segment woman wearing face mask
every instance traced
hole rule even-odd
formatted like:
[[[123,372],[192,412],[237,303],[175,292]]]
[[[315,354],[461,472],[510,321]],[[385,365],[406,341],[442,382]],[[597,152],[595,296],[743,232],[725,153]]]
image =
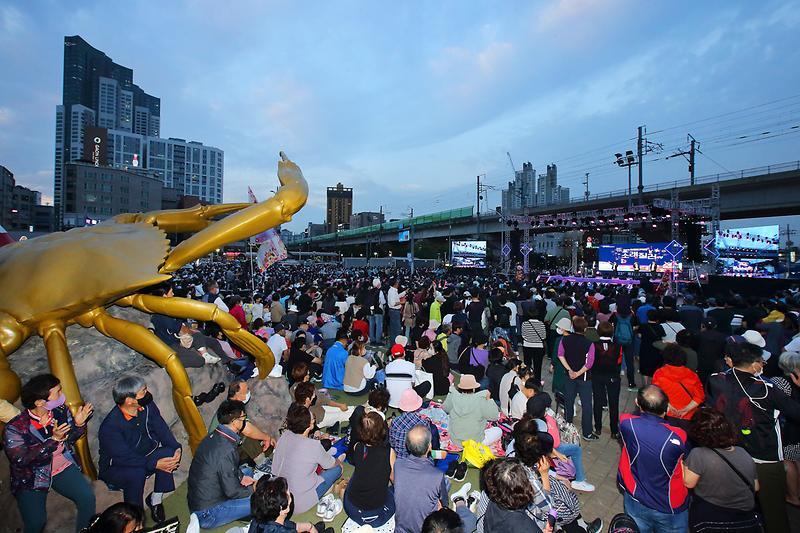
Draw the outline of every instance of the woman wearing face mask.
[[[98,431],[99,449],[99,478],[111,486],[122,490],[126,502],[142,506],[145,480],[151,475],[155,475],[153,492],[144,499],[156,524],[165,520],[165,512],[161,503],[165,494],[175,490],[173,472],[177,469],[181,459],[181,446],[174,437],[155,404],[145,382],[137,376],[127,376],[117,380],[111,392],[116,406],[104,419]]]
[[[73,444],[86,432],[85,424],[92,412],[92,405],[88,403],[78,409],[74,417],[65,404],[65,400],[59,379],[49,373],[33,377],[22,387],[21,400],[24,410],[9,422],[4,432],[4,449],[9,459],[11,475],[11,492],[15,496],[24,524],[24,533],[40,533],[47,523],[46,504],[47,494],[51,487],[60,494],[73,501],[77,509],[76,532],[88,526],[95,511],[95,498],[93,490],[81,472]]]

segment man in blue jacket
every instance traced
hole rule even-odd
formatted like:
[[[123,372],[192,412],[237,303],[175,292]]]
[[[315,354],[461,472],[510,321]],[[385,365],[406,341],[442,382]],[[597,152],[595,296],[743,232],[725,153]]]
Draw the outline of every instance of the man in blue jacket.
[[[111,392],[116,406],[106,417],[100,426],[98,435],[100,456],[99,463],[100,468],[99,477],[111,487],[123,489],[124,501],[142,506],[145,479],[155,474],[154,491],[144,499],[156,523],[164,521],[165,517],[162,501],[164,494],[175,490],[173,472],[178,468],[181,457],[181,448],[152,400],[152,396],[143,380],[136,376],[126,376],[117,381]]]
[[[325,355],[323,367],[323,386],[330,389],[343,390],[343,381],[345,373],[345,366],[348,355],[347,349],[348,343],[348,333],[341,328],[337,334],[337,341],[330,347]]]

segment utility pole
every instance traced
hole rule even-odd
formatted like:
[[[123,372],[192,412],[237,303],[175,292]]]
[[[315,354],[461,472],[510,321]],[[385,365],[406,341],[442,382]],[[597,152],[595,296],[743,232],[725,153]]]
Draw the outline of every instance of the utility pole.
[[[642,205],[644,204],[643,197],[643,158],[642,160],[643,152],[643,134],[644,126],[638,126],[637,145],[637,150],[638,172],[638,186],[639,204]]]
[[[690,141],[689,161],[690,183],[692,186],[695,185],[695,161],[696,141],[692,135],[688,134]]]
[[[585,201],[589,201],[590,192],[589,191],[589,172],[586,172],[584,178],[583,183],[585,187]]]
[[[410,207],[410,221],[409,219],[410,227],[410,233],[409,237],[410,243],[410,267],[412,278],[415,272],[414,255],[414,227],[413,225],[414,211],[413,207]]]
[[[785,232],[786,238],[786,270],[787,268],[786,276],[787,280],[791,276],[792,252],[793,247],[794,243],[791,239],[792,235],[796,234],[798,232],[795,230],[791,230],[789,224],[787,224]]]

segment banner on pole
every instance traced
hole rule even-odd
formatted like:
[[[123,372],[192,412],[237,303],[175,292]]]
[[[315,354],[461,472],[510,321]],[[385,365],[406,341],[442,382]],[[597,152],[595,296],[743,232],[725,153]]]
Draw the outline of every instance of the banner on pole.
[[[262,272],[271,266],[271,265],[288,257],[288,252],[278,232],[273,229],[269,229],[251,238],[251,243],[260,244],[256,257],[257,265]],[[249,199],[253,204],[258,202],[251,188],[248,186],[248,195]]]

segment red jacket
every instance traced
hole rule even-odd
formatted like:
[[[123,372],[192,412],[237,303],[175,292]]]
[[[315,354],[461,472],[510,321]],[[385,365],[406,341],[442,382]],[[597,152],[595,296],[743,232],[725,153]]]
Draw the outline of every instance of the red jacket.
[[[652,383],[662,389],[668,396],[670,405],[676,409],[682,409],[693,400],[699,405],[705,401],[705,395],[701,381],[695,372],[684,366],[664,365],[655,372]],[[681,415],[669,410],[668,415],[687,420],[691,418],[697,408],[695,408]]]
[[[230,309],[229,313],[235,318],[236,318],[240,325],[246,330],[247,330],[249,326],[247,322],[245,313],[241,305],[237,305]]]

